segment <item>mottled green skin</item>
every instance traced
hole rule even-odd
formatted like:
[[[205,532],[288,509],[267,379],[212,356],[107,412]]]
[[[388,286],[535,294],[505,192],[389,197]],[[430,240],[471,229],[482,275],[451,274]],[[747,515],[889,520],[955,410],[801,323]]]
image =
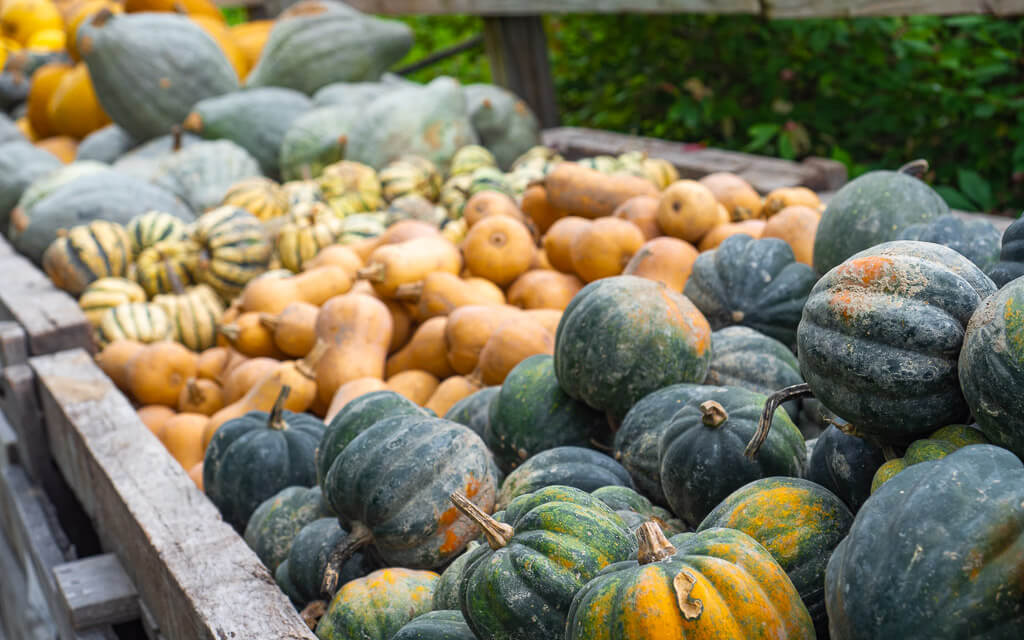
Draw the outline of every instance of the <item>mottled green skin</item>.
[[[349,533],[339,525],[336,518],[327,517],[314,520],[303,527],[295,537],[286,558],[279,567],[275,575],[277,582],[298,607],[302,608],[311,601],[320,599],[323,576],[329,558],[334,549]],[[361,577],[373,570],[373,564],[369,557],[357,552],[344,563],[339,573],[339,586]]]
[[[456,610],[436,610],[417,617],[402,627],[390,640],[478,640],[466,623],[460,611]]]
[[[345,134],[358,113],[345,106],[328,106],[312,109],[296,118],[290,125],[281,141],[278,163],[283,180],[302,180],[307,171],[310,177],[320,176],[324,167],[340,160],[344,157]]]
[[[267,412],[255,411],[225,423],[217,430],[205,452],[203,468],[203,484],[207,497],[217,506],[225,520],[239,531],[244,531],[250,516],[261,503],[283,489],[293,486],[311,486],[316,484],[314,452],[324,430],[323,422],[309,414],[300,414],[284,411],[281,416],[288,428],[278,430],[269,427],[269,416]]]
[[[941,426],[965,421],[969,409],[960,391],[956,365],[968,320],[980,302],[993,293],[996,287],[973,263],[946,246],[912,241],[896,241],[877,246],[856,255],[820,279],[808,299],[798,331],[798,355],[803,375],[818,400],[832,411],[856,426],[858,432],[888,441],[905,444]]]
[[[465,551],[449,564],[443,572],[434,592],[433,607],[436,610],[460,609],[459,591],[463,570],[475,557],[474,553],[482,553],[475,551],[481,547],[481,542],[474,540],[467,544]]]
[[[703,424],[699,400],[682,408],[672,418],[659,441],[659,459],[661,483],[671,510],[689,526],[696,526],[729,494],[751,481],[770,476],[802,476],[806,468],[806,448],[802,435],[783,410],[776,410],[771,431],[753,461],[743,454],[747,445],[755,433],[767,397],[734,386],[727,392],[713,397],[725,410],[729,418],[716,428]]]
[[[635,531],[638,526],[644,522],[652,520],[659,524],[666,536],[671,536],[686,530],[686,525],[676,518],[666,509],[657,506],[631,488],[624,486],[608,485],[592,491],[591,495],[599,499],[626,520],[629,512],[638,516],[642,519],[630,528]]]
[[[884,463],[884,455],[880,448],[859,437],[845,434],[834,426],[829,426],[819,436],[809,459],[806,477],[829,490],[841,499],[855,514],[870,495],[872,479],[876,471]]]
[[[608,564],[625,560],[636,553],[635,539],[621,518],[599,500],[577,489],[554,486],[514,499],[505,512],[504,521],[513,526],[516,531],[509,544],[495,551],[486,546],[464,570],[460,594],[461,609],[468,624],[478,637],[499,640],[548,640],[562,636],[573,595]]]
[[[589,448],[570,446],[563,446],[550,449],[532,456],[507,476],[502,484],[496,506],[500,509],[505,507],[516,497],[553,485],[569,486],[588,492],[609,485],[632,487],[630,475],[622,466],[609,456]]]
[[[91,160],[110,164],[137,145],[137,141],[123,129],[115,124],[110,124],[91,133],[82,140],[76,151],[75,161]]]
[[[374,391],[358,397],[347,404],[335,415],[327,426],[323,438],[316,451],[317,482],[322,482],[335,458],[357,435],[382,419],[397,415],[424,415],[422,409],[403,396],[393,391]]]
[[[978,219],[965,219],[952,214],[948,214],[924,223],[914,224],[904,229],[898,239],[905,240],[913,240],[936,243],[949,247],[967,258],[984,271],[991,269],[999,259],[1001,238],[999,230],[989,221]]]
[[[847,537],[838,545],[828,564],[825,585],[832,640],[874,640],[880,638],[969,638],[987,640],[1011,640],[1024,636],[1024,522],[1024,465],[1012,453],[991,445],[969,445],[942,459],[911,466],[881,487],[859,512]]]
[[[754,481],[733,492],[714,509],[698,527],[697,532],[719,527],[739,530],[749,535],[766,548],[785,571],[799,593],[813,620],[819,637],[827,638],[827,617],[824,598],[824,578],[827,562],[834,549],[847,533],[853,521],[853,515],[838,497],[814,482],[797,478],[772,477]]]
[[[908,467],[925,461],[940,459],[965,446],[972,444],[991,444],[981,431],[965,425],[949,425],[938,430],[925,439],[915,441],[908,446],[903,457],[890,460],[881,466],[875,474],[871,483],[872,494],[883,484]]]
[[[590,283],[575,296],[564,311],[556,333],[554,364],[559,383],[567,394],[621,420],[632,406],[649,393],[673,384],[687,382],[703,383],[711,359],[710,326],[698,309],[685,297],[652,280],[626,275],[607,278]]]
[[[999,260],[987,273],[997,286],[1001,287],[1018,278],[1024,276],[1024,218],[1020,218],[1007,227],[1002,236]]]
[[[991,441],[986,437],[982,431],[975,426],[958,424],[948,425],[937,430],[929,436],[929,440],[938,440],[948,442],[959,448],[972,444],[991,444]]]
[[[378,423],[359,434],[337,457],[322,485],[325,497],[345,523],[361,523],[372,532],[374,550],[386,564],[417,569],[440,567],[459,554],[469,541],[477,537],[477,528],[468,518],[459,515],[449,501],[451,492],[460,491],[471,497],[482,510],[491,511],[497,491],[497,481],[490,455],[481,439],[467,427],[442,419],[423,416],[397,416]]]
[[[804,303],[817,278],[812,268],[795,260],[791,247],[784,241],[777,238],[754,239],[743,233],[728,238],[715,249],[701,253],[696,260],[683,292],[705,316],[714,330],[734,325],[748,326],[789,346],[795,343],[797,326]]]
[[[507,473],[538,452],[561,446],[587,446],[592,439],[599,439],[609,428],[604,414],[567,395],[556,378],[553,357],[548,355],[536,355],[523,360],[508,374],[496,398],[491,401],[489,419],[483,435],[484,441],[493,452],[500,468]]]
[[[261,175],[261,170],[257,160],[239,145],[229,140],[201,141],[167,156],[158,163],[151,179],[153,183],[175,194],[194,210],[202,212],[219,206],[230,187],[243,179]]]
[[[791,350],[784,343],[748,327],[740,326],[731,326],[712,332],[712,358],[705,384],[710,385],[741,387],[767,396],[780,389],[804,382],[799,370],[799,362]],[[801,406],[800,400],[792,400],[783,405],[788,415],[796,422]]]
[[[1024,394],[1020,393],[1024,385],[1024,280],[1018,279],[1005,286],[980,306],[970,320],[958,366],[961,387],[971,410],[982,432],[995,444],[1008,448],[1020,457],[1024,458]]]
[[[485,388],[466,397],[459,401],[449,409],[444,418],[468,427],[483,438],[490,418],[490,406],[498,395],[501,389],[500,385]]]
[[[821,218],[816,233],[813,253],[815,270],[820,274],[825,274],[854,254],[881,243],[898,239],[902,230],[913,224],[926,223],[951,212],[940,195],[923,182],[911,176],[889,171],[873,171],[856,178],[845,185],[833,196]]]
[[[294,486],[284,489],[262,503],[252,514],[245,529],[244,540],[273,574],[280,563],[286,559],[293,540],[302,528],[314,520],[333,515],[323,498],[320,488],[316,486],[310,488]]]
[[[682,383],[663,388],[648,395],[635,404],[627,414],[615,434],[613,445],[613,456],[630,474],[635,485],[641,493],[659,505],[668,504],[661,486],[658,447],[661,436],[673,415],[682,407],[695,401],[699,403],[714,398],[714,394],[727,392],[724,387],[714,387],[697,384]]]
[[[403,626],[420,615],[427,613],[431,610],[432,594],[438,578],[437,574],[427,571],[412,571],[405,569],[383,569],[351,582],[338,591],[316,629],[316,636],[322,640],[390,640]]]
[[[26,188],[34,181],[62,166],[60,160],[46,150],[36,147],[23,138],[0,144],[0,231],[7,235],[11,209],[15,207]]]

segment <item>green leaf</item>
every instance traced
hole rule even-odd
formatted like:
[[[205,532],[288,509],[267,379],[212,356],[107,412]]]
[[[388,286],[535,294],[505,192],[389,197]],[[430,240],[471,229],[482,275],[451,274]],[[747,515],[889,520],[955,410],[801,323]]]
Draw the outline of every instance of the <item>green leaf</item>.
[[[748,134],[752,139],[750,143],[743,149],[748,152],[755,151],[764,148],[767,144],[779,131],[781,127],[777,124],[763,123],[765,124],[755,124],[748,129]]]
[[[978,207],[952,186],[936,186],[935,189],[952,209],[956,209],[966,211],[974,211]]]
[[[991,186],[984,178],[974,171],[962,168],[957,170],[957,181],[959,190],[979,206],[981,210],[987,211],[993,208],[993,198]]]
[[[797,154],[791,137],[785,133],[779,136],[778,143],[779,153],[782,158],[789,160],[795,159]]]

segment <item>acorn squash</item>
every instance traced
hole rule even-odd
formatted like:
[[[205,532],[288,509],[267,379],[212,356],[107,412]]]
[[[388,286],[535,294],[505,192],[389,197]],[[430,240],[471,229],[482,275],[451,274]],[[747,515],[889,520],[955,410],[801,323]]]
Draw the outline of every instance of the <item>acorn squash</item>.
[[[327,106],[312,109],[295,118],[288,127],[280,143],[278,163],[283,180],[293,180],[320,176],[325,166],[343,160],[347,138],[346,134],[357,114],[345,106]]]
[[[901,233],[898,239],[938,243],[951,248],[966,257],[984,271],[990,270],[999,259],[1001,234],[993,224],[982,219],[966,220],[951,213],[925,223],[919,223],[908,226]]]
[[[503,509],[516,497],[553,485],[568,486],[588,492],[610,485],[630,487],[632,483],[628,472],[612,458],[593,449],[574,446],[561,446],[542,451],[530,457],[507,476],[502,484],[496,505],[496,509]]]
[[[988,270],[988,274],[998,287],[1002,287],[1011,281],[1024,275],[1024,219],[1018,219],[1008,226],[1003,233],[1001,241],[999,260],[995,265]],[[0,207],[0,214],[2,214],[2,207]]]
[[[753,329],[741,326],[730,326],[712,333],[712,358],[705,384],[723,386],[736,386],[769,396],[779,389],[804,382],[799,371],[799,362],[786,345]],[[792,400],[783,405],[788,415],[795,421],[800,413],[800,400]]]
[[[326,613],[317,626],[316,633],[319,640],[347,640],[354,637],[363,640],[391,640],[402,627],[416,617],[431,610],[434,591],[439,575],[431,571],[418,571],[401,568],[382,569],[348,583],[334,596]]]
[[[289,555],[293,540],[306,525],[321,518],[328,518],[332,515],[319,487],[292,486],[283,489],[259,505],[250,517],[244,533],[244,539],[272,574]]]
[[[841,499],[855,514],[869,497],[873,475],[885,460],[882,450],[862,438],[844,433],[834,425],[829,425],[818,437],[810,455],[806,477],[829,490]]]

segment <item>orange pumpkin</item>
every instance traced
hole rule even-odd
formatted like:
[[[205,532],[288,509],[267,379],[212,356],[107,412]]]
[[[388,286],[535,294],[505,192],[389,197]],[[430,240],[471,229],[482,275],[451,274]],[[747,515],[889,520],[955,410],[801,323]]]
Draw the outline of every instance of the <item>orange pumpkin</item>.
[[[457,402],[481,389],[480,384],[464,376],[453,376],[440,383],[424,407],[433,411],[440,416],[445,415]]]
[[[659,192],[653,183],[645,178],[623,174],[608,175],[575,163],[563,162],[556,166],[546,177],[544,182],[550,205],[567,214],[593,219],[612,215],[617,207],[634,196],[644,195],[658,197]]]
[[[524,313],[519,309],[511,306],[484,306],[472,305],[457,309],[448,316],[445,332],[445,341],[447,348],[447,360],[457,374],[467,375],[477,367],[480,352],[493,332],[507,320],[519,317]]]
[[[56,133],[80,139],[111,122],[99,103],[87,68],[84,63],[78,63],[74,68],[62,76],[48,103],[48,118],[51,129]]]
[[[415,313],[418,320],[422,321],[438,316],[446,316],[456,308],[473,304],[485,305],[490,304],[505,304],[505,296],[501,289],[492,282],[483,278],[461,278],[457,275],[445,272],[437,272],[428,275],[423,281],[400,286],[396,291],[396,298],[415,305]]]
[[[56,62],[43,65],[33,73],[31,86],[27,100],[27,109],[26,113],[28,120],[36,134],[43,137],[49,136],[54,133],[49,121],[49,103],[61,80],[73,67],[68,64]]]
[[[542,244],[544,252],[548,261],[553,268],[564,273],[574,273],[571,252],[573,240],[592,224],[590,220],[576,216],[566,216],[555,222],[549,229],[542,239]]]
[[[279,366],[280,362],[272,358],[251,358],[239,364],[224,375],[221,383],[223,399],[225,404],[232,404],[241,398],[261,379],[267,376]]]
[[[404,371],[411,370],[422,370],[442,379],[455,374],[447,358],[447,344],[445,334],[448,321],[447,317],[435,317],[426,321],[417,328],[406,345],[387,359],[385,373],[390,378]]]
[[[819,211],[821,210],[822,204],[817,194],[809,188],[797,186],[781,188],[771,191],[765,198],[762,217],[769,218],[788,207],[800,205]]]
[[[533,355],[542,354],[553,355],[554,345],[554,335],[538,322],[525,315],[505,322],[492,333],[481,350],[476,373],[485,385],[501,385],[510,371],[523,360]]]
[[[118,339],[106,345],[96,357],[97,363],[105,374],[110,377],[117,387],[125,392],[129,392],[131,383],[130,370],[130,363],[141,353],[145,346],[143,343],[134,340]]]
[[[77,143],[74,139],[67,136],[55,136],[35,141],[34,145],[49,152],[58,158],[63,164],[68,164],[74,161],[77,150]]]
[[[217,5],[210,0],[125,0],[124,5],[125,10],[129,12],[181,12],[191,16],[201,15],[210,17],[224,24],[224,18]]]
[[[160,434],[165,422],[177,414],[172,408],[162,405],[147,405],[137,409],[137,415],[150,432],[157,436]]]
[[[493,216],[502,216],[512,218],[522,222],[526,218],[513,199],[501,192],[486,190],[473,195],[466,203],[463,211],[463,215],[469,228],[471,228],[485,218]]]
[[[180,413],[165,422],[160,434],[160,439],[169,452],[185,469],[189,469],[203,461],[205,452],[205,445],[203,441],[203,436],[209,420],[207,415],[195,413]]]
[[[125,11],[121,4],[112,0],[78,0],[67,5],[63,10],[67,50],[72,59],[77,62],[81,60],[81,55],[78,49],[77,34],[79,27],[89,19],[105,8],[114,14],[121,14]]]
[[[194,14],[189,17],[200,26],[218,45],[224,53],[226,58],[234,69],[240,80],[244,79],[251,67],[247,57],[237,44],[235,39],[219,14],[215,17],[203,14]]]
[[[32,35],[46,29],[60,29],[62,25],[61,16],[55,5],[49,0],[4,0],[0,5],[0,35],[16,42],[21,45],[26,45]]]
[[[270,332],[277,349],[290,357],[304,357],[313,347],[316,341],[316,319],[319,312],[318,306],[304,302],[298,301],[290,304],[286,307],[276,316],[269,314],[260,314],[260,323]]]
[[[690,274],[694,263],[699,254],[696,248],[684,241],[671,237],[665,236],[650,240],[639,249],[627,265],[623,273],[642,277],[661,282],[674,291],[681,293]]]
[[[209,416],[221,409],[224,405],[222,390],[218,383],[204,378],[191,378],[186,383],[179,396],[177,407],[179,412],[200,414]]]
[[[474,275],[485,278],[502,287],[508,285],[523,273],[529,269],[536,249],[532,235],[523,223],[513,218],[502,216],[492,216],[482,220],[469,229],[462,246],[468,271]]]
[[[413,369],[401,372],[389,378],[386,383],[387,389],[398,393],[418,405],[427,403],[440,384],[439,378],[426,371]]]
[[[734,235],[745,234],[750,236],[755,239],[760,238],[766,224],[764,220],[756,219],[751,219],[740,222],[730,223],[717,226],[704,236],[697,248],[702,252],[710,250],[715,248],[722,243],[725,239]]]
[[[386,305],[376,298],[357,294],[348,294],[332,298],[323,305],[318,316],[316,327],[317,337],[328,345],[326,352],[320,360],[316,368],[316,378],[321,401],[330,402],[338,388],[347,382],[358,378],[369,377],[383,378],[388,349],[391,341],[393,326],[392,317]]]
[[[128,367],[131,393],[135,400],[143,404],[160,404],[172,407],[176,407],[181,392],[189,379],[195,377],[197,368],[197,356],[178,342],[162,341],[146,345],[131,362]]]
[[[378,377],[369,376],[348,381],[340,387],[333,396],[325,413],[325,421],[329,423],[338,412],[353,400],[367,393],[378,391],[387,390],[387,384]]]
[[[229,360],[231,353],[228,348],[222,347],[211,347],[200,353],[197,360],[197,376],[209,380],[217,380],[225,370]]]
[[[258,61],[274,24],[273,20],[256,20],[231,26],[230,34],[236,46],[245,56],[248,68],[253,68]]]
[[[552,206],[547,196],[547,189],[541,184],[534,184],[527,187],[523,194],[520,207],[522,211],[532,223],[539,233],[543,234],[559,219],[565,216],[565,213]]]

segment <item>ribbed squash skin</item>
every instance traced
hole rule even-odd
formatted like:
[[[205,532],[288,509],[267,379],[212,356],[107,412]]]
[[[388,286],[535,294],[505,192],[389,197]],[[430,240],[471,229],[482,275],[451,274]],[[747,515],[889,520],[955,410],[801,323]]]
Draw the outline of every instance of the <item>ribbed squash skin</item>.
[[[632,485],[628,472],[611,457],[592,449],[574,446],[560,446],[541,452],[531,457],[507,476],[502,484],[496,507],[500,509],[508,505],[514,498],[552,485],[569,486],[588,492],[609,485],[628,487]]]
[[[460,611],[454,610],[435,610],[417,617],[401,628],[390,640],[477,640],[475,636],[466,623]]]
[[[518,640],[549,640],[562,635],[574,593],[608,565],[625,560],[636,552],[635,540],[620,517],[599,500],[577,489],[553,486],[517,498],[507,507],[502,520],[516,529],[508,545],[496,550],[482,544],[464,569],[459,595],[462,612],[471,629],[481,638],[514,638]]]
[[[137,256],[145,249],[154,245],[158,242],[170,240],[184,240],[187,236],[186,224],[178,217],[158,211],[149,211],[133,218],[125,227],[131,238],[133,253]]]
[[[223,206],[206,213],[198,219],[193,227],[192,239],[202,247],[204,253],[200,262],[199,279],[211,287],[227,301],[237,296],[249,281],[266,271],[271,257],[272,247],[266,236],[266,232],[259,220],[244,210],[235,207]]]
[[[564,636],[565,640],[668,638],[704,639],[747,638],[810,640],[815,637],[812,622],[797,593],[783,571],[761,545],[743,533],[728,529],[712,529],[698,534],[684,533],[670,538],[677,552],[663,561],[640,565],[634,560],[613,564],[584,587],[574,598]],[[681,613],[677,584],[686,584],[686,580],[676,580],[680,573],[694,581],[686,602],[702,606],[699,614],[688,618]]]
[[[490,406],[497,398],[501,390],[501,386],[491,386],[483,389],[464,398],[451,407],[443,417],[448,420],[467,426],[480,436],[484,438],[490,419]]]
[[[152,178],[153,182],[173,193],[190,206],[194,211],[203,212],[220,205],[229,188],[242,179],[260,175],[260,165],[246,150],[229,140],[198,143],[169,155],[159,162]]]
[[[811,291],[798,329],[798,355],[803,376],[824,406],[855,425],[859,431],[904,444],[945,424],[962,423],[969,412],[959,388],[956,365],[967,323],[976,307],[995,290],[993,283],[973,263],[951,249],[930,243],[899,241],[879,245],[854,256],[824,276]]]
[[[332,551],[348,534],[335,517],[322,517],[303,525],[291,542],[287,556],[279,565],[275,573],[276,580],[300,609],[313,600],[320,600],[320,589],[325,569]],[[374,567],[373,562],[364,554],[357,552],[345,562],[340,571],[340,584],[363,577],[372,571]]]
[[[576,445],[586,446],[592,438],[599,438],[608,426],[603,414],[568,396],[559,384],[555,374],[552,357],[547,355],[534,355],[519,363],[506,378],[497,397],[491,402],[489,419],[483,437],[488,446],[494,453],[500,467],[508,472],[536,453],[559,446]]]
[[[685,525],[666,509],[656,506],[649,500],[628,486],[606,485],[591,492],[592,496],[599,499],[621,516],[624,520],[631,515],[641,522],[653,521],[658,524],[666,535],[674,535],[686,530]],[[637,527],[630,527],[635,531]]]
[[[741,531],[756,540],[769,551],[788,576],[799,593],[811,616],[820,637],[827,637],[827,619],[824,597],[825,568],[834,549],[848,532],[853,520],[851,512],[835,495],[813,482],[797,478],[772,477],[751,482],[729,495],[699,524],[698,532],[713,528],[726,528]]]
[[[173,332],[169,317],[162,307],[154,303],[134,302],[111,308],[104,312],[100,319],[96,334],[97,341],[102,345],[121,339],[135,340],[139,342],[148,343],[171,339]]]
[[[113,121],[140,142],[171,132],[172,127],[181,123],[195,103],[205,98],[230,92],[238,88],[237,75],[217,43],[194,22],[183,16],[171,14],[142,13],[129,15],[114,15],[101,25],[96,18],[84,22],[79,31],[78,46],[88,67],[100,104]]]
[[[999,288],[1012,281],[1024,275],[1024,219],[1018,219],[1006,228],[1002,236],[999,260],[987,273]],[[2,207],[0,207],[0,215],[2,215]]]
[[[227,422],[218,428],[206,451],[203,467],[203,482],[206,494],[221,512],[225,520],[238,530],[243,532],[252,513],[263,501],[289,486],[312,486],[315,482],[314,451],[323,434],[324,424],[313,416],[283,411],[281,417],[286,427],[271,426],[271,414],[261,411],[253,411],[240,418]]]
[[[92,326],[97,327],[105,311],[124,303],[137,302],[145,302],[147,298],[145,291],[136,283],[124,278],[101,278],[88,285],[79,297],[79,306]]]
[[[1024,566],[1024,465],[1012,453],[992,445],[972,445],[939,460],[913,465],[882,486],[860,510],[847,537],[839,544],[828,563],[825,586],[831,638],[835,640],[924,637],[1012,639],[1024,635],[1024,583],[1020,579]]]
[[[884,461],[882,450],[861,438],[843,433],[835,425],[829,425],[818,437],[809,459],[806,478],[829,490],[841,499],[855,514],[869,497],[872,479],[876,471]]]
[[[132,265],[132,248],[128,233],[121,225],[101,220],[96,220],[88,224],[74,227],[53,242],[43,255],[43,268],[55,285],[76,296],[80,295],[88,285],[100,278],[129,276]]]
[[[905,228],[899,236],[900,240],[914,240],[941,244],[954,250],[966,257],[984,271],[991,269],[999,259],[1001,234],[993,224],[985,220],[966,220],[950,213],[925,223],[918,223]]]
[[[287,180],[302,179],[306,173],[313,177],[319,176],[326,166],[343,159],[347,131],[357,114],[346,106],[328,106],[312,109],[304,113],[291,122],[280,144],[278,162],[282,179]]]
[[[311,488],[294,486],[282,490],[262,503],[252,514],[244,532],[244,540],[273,574],[282,562],[287,559],[294,539],[303,528],[310,523],[321,518],[328,518],[331,514],[318,485]]]
[[[37,179],[61,166],[61,162],[51,154],[33,145],[22,139],[0,144],[0,230],[7,235],[11,212],[27,187]]]
[[[711,356],[710,328],[706,319],[688,299],[656,282],[633,276],[617,276],[590,283],[574,297],[564,312],[556,334],[554,364],[559,383],[568,395],[621,419],[633,405],[647,394],[674,383],[704,381]]]
[[[733,325],[712,333],[712,358],[705,384],[724,386],[736,386],[767,395],[771,394],[780,389],[803,382],[799,369],[799,362],[786,345],[753,329]],[[800,406],[799,401],[790,401],[783,405],[788,415],[795,421],[798,415]]]
[[[745,447],[755,433],[766,400],[765,396],[735,387],[726,387],[727,391],[714,397],[729,416],[718,426],[705,424],[699,400],[682,408],[674,415],[662,434],[659,443],[660,478],[666,498],[674,513],[689,525],[696,526],[723,499],[738,488],[756,479],[772,476],[802,476],[806,468],[806,449],[802,435],[784,411],[776,410],[771,432],[755,458],[751,460],[744,455]]]
[[[430,571],[417,571],[400,568],[391,568],[380,570],[346,584],[334,597],[325,616],[320,621],[315,632],[320,640],[347,640],[354,637],[363,640],[390,640],[397,631],[415,617],[431,610],[434,589],[439,578],[438,574]]]
[[[702,253],[697,259],[683,292],[701,311],[715,330],[736,324],[747,326],[789,345],[795,343],[796,329],[804,303],[817,277],[809,266],[796,262],[791,248],[784,241],[774,238],[755,240],[743,234],[728,238],[714,250]]]
[[[460,610],[459,590],[461,585],[463,569],[477,556],[473,553],[482,543],[475,540],[468,543],[464,552],[449,564],[443,572],[435,590],[433,605],[434,610]]]

